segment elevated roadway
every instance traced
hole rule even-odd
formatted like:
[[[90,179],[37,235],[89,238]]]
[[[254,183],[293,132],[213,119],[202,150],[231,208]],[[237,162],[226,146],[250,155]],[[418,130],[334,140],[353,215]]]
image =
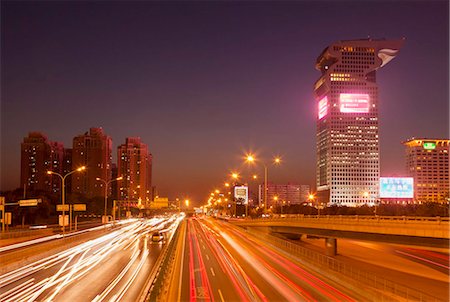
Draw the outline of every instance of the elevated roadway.
[[[300,215],[281,215],[277,217],[256,219],[239,219],[235,220],[231,219],[230,222],[236,225],[247,228],[266,228],[268,232],[283,234],[291,238],[296,236],[298,237],[303,234],[326,238],[327,242],[327,246],[330,250],[330,255],[336,254],[336,239],[342,238],[389,243],[412,245],[428,247],[433,247],[448,248],[450,241],[449,218],[431,217],[384,216],[353,216],[331,215],[322,216]]]

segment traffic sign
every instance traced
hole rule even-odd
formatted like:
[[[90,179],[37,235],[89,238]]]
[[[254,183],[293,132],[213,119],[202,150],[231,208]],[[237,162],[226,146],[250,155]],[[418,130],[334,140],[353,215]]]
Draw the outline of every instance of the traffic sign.
[[[26,199],[24,200],[19,200],[19,206],[37,206],[38,203],[42,201],[39,199]]]
[[[61,205],[56,205],[56,210],[59,211],[69,211],[69,205],[67,204],[63,205],[65,206]]]
[[[69,215],[64,215],[64,219],[63,220],[63,215],[59,215],[59,225],[62,226],[63,226],[63,222],[64,224],[64,226],[68,226],[69,224]]]
[[[74,204],[73,207],[73,211],[86,211],[86,204]]]
[[[5,203],[5,197],[1,196],[0,197],[0,206],[3,206]]]

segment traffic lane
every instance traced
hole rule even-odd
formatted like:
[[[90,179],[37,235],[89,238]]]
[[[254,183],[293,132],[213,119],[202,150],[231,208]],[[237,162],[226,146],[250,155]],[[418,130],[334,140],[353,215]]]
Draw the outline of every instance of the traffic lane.
[[[293,290],[278,276],[274,274],[272,268],[266,266],[255,258],[255,257],[249,250],[254,250],[255,246],[248,247],[247,245],[242,245],[234,236],[230,236],[221,228],[216,228],[216,230],[221,236],[220,242],[227,248],[245,272],[252,284],[254,283],[255,291],[259,292],[263,301],[303,301],[307,300]]]
[[[228,275],[225,274],[220,265],[220,260],[212,249],[205,235],[203,230],[195,219],[188,220],[188,233],[190,236],[187,241],[189,247],[190,257],[190,290],[191,299],[202,299],[206,301],[234,301],[239,300],[239,296],[236,295]]]
[[[245,233],[238,231],[224,223],[220,224],[223,228],[238,244],[237,246],[244,247],[253,253],[253,258],[266,267],[280,280],[281,280],[290,288],[292,292],[307,300],[347,301],[353,301],[352,293],[348,290],[339,285],[329,281],[322,277],[319,277],[293,262],[289,259],[270,248],[250,238],[247,238]]]
[[[429,249],[414,248],[407,246],[370,242],[342,239],[338,239],[338,254],[335,258],[350,264],[365,262],[372,265],[366,267],[371,269],[374,265],[387,269],[444,282],[448,282],[448,260],[448,249],[446,253],[444,249],[438,249],[440,252]],[[324,239],[303,239],[300,241],[292,241],[292,242],[316,251],[325,255]],[[366,269],[363,265],[361,269]],[[440,257],[442,259],[435,259]]]
[[[449,261],[450,263],[449,254],[428,250],[406,247],[399,247],[394,249],[394,252],[412,261],[419,263],[428,267],[434,269],[447,275],[450,275],[450,272]]]
[[[14,283],[20,283],[17,287],[23,289],[11,300],[16,300],[21,296],[22,292],[26,292],[35,300],[39,300],[39,296],[53,290],[53,294],[56,295],[62,290],[63,285],[65,286],[86,273],[90,269],[98,265],[101,260],[110,257],[116,253],[131,246],[142,233],[148,233],[148,228],[156,224],[159,220],[151,220],[146,223],[136,223],[125,228],[90,241],[76,247],[60,253],[53,257],[48,258],[2,276],[0,283],[3,291],[5,287],[12,286],[16,287]],[[33,278],[31,285],[26,279],[29,275],[34,275],[37,279]],[[21,288],[20,282],[24,282],[25,286]]]
[[[113,301],[118,298],[122,301],[136,301],[147,279],[148,275],[156,261],[162,249],[162,244],[152,244],[150,240],[145,243],[143,239],[139,248],[140,252],[134,261],[130,261],[133,255],[132,249],[120,250],[88,272],[84,277],[77,280],[77,281],[66,287],[56,296],[56,300],[63,301],[92,301],[97,298],[97,301]],[[148,254],[144,252],[143,244],[147,244]]]
[[[194,219],[194,224],[200,245],[203,249],[202,253],[205,259],[205,263],[208,271],[208,274],[214,294],[214,298],[220,301],[241,301],[246,300],[247,297],[244,292],[245,290],[242,285],[244,277],[242,275],[236,268],[235,263],[217,241],[216,235],[202,225],[201,221]]]

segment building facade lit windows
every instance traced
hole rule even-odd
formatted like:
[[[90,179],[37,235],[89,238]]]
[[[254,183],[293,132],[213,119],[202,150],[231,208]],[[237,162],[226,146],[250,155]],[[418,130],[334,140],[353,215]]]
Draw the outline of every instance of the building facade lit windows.
[[[376,71],[396,56],[404,41],[399,39],[394,41],[365,39],[361,40],[339,41],[327,47],[319,56],[315,68],[323,73],[314,86],[315,99],[317,111],[316,118],[317,159],[316,168],[317,201],[331,205],[356,206],[362,204],[373,204],[379,199],[379,152],[378,109],[378,86],[376,82]]]
[[[62,143],[49,141],[46,135],[39,132],[30,132],[28,136],[24,138],[23,142],[21,144],[21,188],[23,188],[25,192],[37,191],[52,192],[59,192],[60,188],[60,182],[59,177],[55,177],[46,173],[50,170],[60,173],[63,171],[63,162],[64,148]]]
[[[118,147],[117,157],[118,155],[117,175],[123,179],[117,182],[118,198],[121,200],[126,200],[141,201],[142,205],[149,205],[153,198],[152,193],[151,179],[152,177],[152,155],[149,153],[147,144],[142,143],[139,137],[126,138],[126,142]]]
[[[414,198],[416,202],[439,202],[441,203],[448,202],[450,185],[449,180],[449,156],[450,140],[446,139],[440,139],[414,138],[402,143],[405,145],[406,165],[407,172],[409,176],[414,178]]]
[[[104,196],[104,192],[103,183],[96,179],[111,180],[112,156],[112,139],[104,133],[102,128],[90,128],[89,132],[83,134],[75,137],[73,140],[72,157],[72,168],[75,169],[82,166],[86,166],[86,170],[81,173],[76,173],[71,176],[72,180],[72,192],[81,194],[88,198]]]

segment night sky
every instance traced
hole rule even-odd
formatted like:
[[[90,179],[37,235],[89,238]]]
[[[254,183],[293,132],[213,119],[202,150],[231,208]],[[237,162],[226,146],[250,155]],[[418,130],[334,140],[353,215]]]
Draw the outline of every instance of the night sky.
[[[88,2],[1,2],[1,191],[20,186],[20,143],[29,131],[42,131],[50,140],[63,142],[66,147],[72,147],[72,139],[92,127],[101,127],[113,140],[113,160],[116,161],[117,146],[125,142],[125,137],[138,136],[148,145],[154,157],[153,180],[160,194],[171,198],[188,196],[194,200],[204,200],[210,191],[222,184],[232,170],[240,171],[244,178],[262,169],[251,169],[242,163],[242,155],[250,149],[266,160],[277,154],[283,155],[283,165],[269,169],[270,180],[279,183],[288,182],[315,185],[315,125],[316,109],[312,86],[321,74],[314,68],[316,57],[333,41],[371,37],[393,39],[405,37],[406,41],[398,56],[379,72],[381,176],[402,175],[405,171],[404,147],[400,143],[410,137],[448,138],[449,91],[449,12],[448,1],[380,1],[346,2],[342,1],[296,2]]]

